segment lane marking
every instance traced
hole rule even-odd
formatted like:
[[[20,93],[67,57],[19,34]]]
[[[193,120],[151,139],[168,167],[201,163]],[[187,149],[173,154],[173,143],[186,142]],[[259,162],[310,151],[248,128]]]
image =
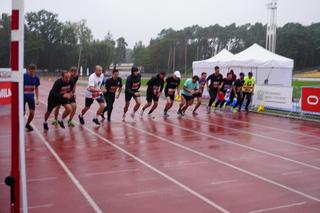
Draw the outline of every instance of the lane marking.
[[[189,120],[190,120],[204,124],[214,126],[220,127],[222,128],[231,130],[236,131],[242,133],[244,133],[248,135],[252,135],[257,137],[264,138],[270,140],[276,141],[280,143],[288,144],[293,146],[302,147],[306,149],[314,150],[316,151],[320,151],[320,149],[318,148],[313,147],[296,143],[289,141],[272,137],[270,136],[263,135],[256,133],[250,132],[246,130],[234,128],[232,127],[227,127],[223,125],[220,125],[216,124],[201,120],[197,120],[190,118],[185,118]],[[320,137],[317,138],[320,140]]]
[[[33,206],[29,206],[28,209],[30,210],[42,208],[49,208],[53,206],[53,204],[49,203],[50,204],[37,205]]]
[[[221,181],[211,182],[211,185],[217,185],[229,183],[237,182],[237,180],[224,180],[226,181]]]
[[[290,156],[295,155],[306,154],[315,153],[315,151],[299,151],[301,152],[297,151],[298,152],[289,152],[284,154]]]
[[[257,213],[270,211],[275,210],[286,208],[292,207],[294,206],[298,206],[306,204],[306,202],[301,202],[299,203],[294,203],[286,205],[279,206],[270,208],[257,210],[251,211],[248,213]]]
[[[300,174],[303,172],[301,171],[293,171],[289,172],[284,172],[280,174],[286,176],[287,175]]]
[[[169,168],[184,167],[198,165],[202,165],[206,164],[207,166],[208,162],[206,161],[202,161],[200,162],[196,162],[184,163],[180,163],[168,165],[164,165],[163,168]]]
[[[243,173],[251,176],[263,181],[279,187],[292,192],[301,196],[317,202],[320,202],[320,198],[318,198],[300,191],[277,182],[262,176],[249,171],[241,168],[229,163],[219,159],[213,157],[203,153],[195,150],[191,148],[172,141],[172,140],[167,139],[149,132],[133,126],[128,124],[125,124],[126,126],[131,127],[137,131],[142,132],[146,134],[154,137],[160,140],[168,143],[198,155],[210,160],[221,164]]]
[[[152,193],[156,193],[156,191],[154,190],[149,190],[149,191],[135,192],[131,193],[127,193],[124,195],[128,197],[135,196],[139,196]]]
[[[221,138],[214,136],[201,132],[196,131],[189,128],[181,127],[175,124],[174,124],[167,122],[158,121],[156,122],[171,126],[187,131],[210,138],[217,140],[224,143],[233,145],[238,146],[242,148],[257,152],[270,156],[281,159],[287,161],[304,166],[310,168],[317,170],[320,170],[320,167],[312,165],[295,160],[276,154],[265,151],[252,147],[237,143],[230,140]]]
[[[37,127],[33,125],[33,127],[36,133],[54,157],[56,160],[67,174],[71,180],[81,193],[88,202],[95,212],[99,213],[103,213],[102,209],[101,209],[89,194],[84,188],[81,184],[76,178],[63,161],[54,150],[50,145],[48,142],[42,135]]]
[[[27,181],[28,183],[33,182],[43,182],[48,181],[55,180],[58,178],[56,177],[45,177],[47,178],[42,178],[28,179]]]
[[[195,191],[190,188],[177,180],[157,169],[141,159],[133,154],[129,152],[107,139],[96,133],[90,129],[82,125],[82,128],[87,131],[104,141],[106,143],[129,156],[140,163],[153,171],[168,180],[172,182],[191,194],[209,205],[224,213],[230,213],[229,211],[225,209],[221,206],[217,204],[206,197]],[[47,142],[44,137],[40,134],[38,129],[35,126],[35,130],[43,140],[43,141],[46,145],[55,155],[54,155],[61,163],[71,175],[71,176],[75,182],[76,183],[80,186],[81,186],[80,182],[77,180],[59,157]],[[92,201],[92,205],[96,204],[95,205],[95,206],[99,211],[100,209],[99,213],[102,213],[102,211],[93,200],[83,187],[79,187],[82,188],[84,192],[87,197],[86,198]],[[39,101],[43,104],[46,105],[43,101]],[[79,126],[79,122],[74,122],[77,123]]]
[[[90,176],[105,175],[117,174],[121,173],[134,172],[139,171],[139,169],[138,169],[128,169],[124,170],[110,171],[103,172],[89,173],[87,173],[80,176],[88,177]]]

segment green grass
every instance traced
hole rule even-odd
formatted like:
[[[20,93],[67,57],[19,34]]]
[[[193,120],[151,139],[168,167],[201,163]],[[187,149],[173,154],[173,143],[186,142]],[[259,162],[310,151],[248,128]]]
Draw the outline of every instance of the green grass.
[[[292,82],[293,90],[293,98],[300,98],[301,96],[301,87],[308,86],[316,86],[320,87],[320,82],[306,81],[301,81],[295,80]]]
[[[147,82],[151,79],[149,78],[142,78],[141,81],[141,86],[147,86]],[[181,87],[184,83],[186,79],[181,79],[180,84]],[[127,83],[126,82],[126,80],[123,80],[123,84]]]

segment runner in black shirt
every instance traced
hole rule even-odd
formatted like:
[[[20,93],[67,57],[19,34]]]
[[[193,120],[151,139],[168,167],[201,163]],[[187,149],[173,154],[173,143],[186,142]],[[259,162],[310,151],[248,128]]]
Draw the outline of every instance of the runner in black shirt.
[[[122,117],[122,120],[125,121],[126,114],[128,110],[130,103],[130,101],[133,97],[136,103],[132,112],[131,117],[134,119],[136,111],[138,110],[141,104],[140,96],[141,96],[139,91],[141,84],[141,76],[137,67],[133,66],[131,70],[131,76],[130,74],[127,78],[125,89],[125,102],[124,113]]]
[[[107,112],[107,119],[109,123],[111,120],[111,114],[113,109],[113,105],[116,97],[118,99],[121,93],[122,89],[122,80],[119,76],[119,71],[116,69],[115,68],[112,72],[112,77],[107,79],[104,83],[105,90],[104,91],[104,97],[107,104],[107,105],[104,110],[102,116],[104,119],[104,113]],[[117,96],[116,94],[117,92]]]
[[[175,95],[175,93],[176,89],[178,94],[180,97],[180,81],[181,75],[179,71],[175,71],[174,74],[166,79],[166,85],[164,91],[167,102],[164,111],[164,117],[168,117],[169,116],[167,113],[169,109],[173,106]]]
[[[62,128],[66,128],[64,126],[64,120],[70,113],[72,111],[71,100],[74,95],[72,89],[71,91],[72,84],[70,80],[70,74],[67,70],[62,72],[62,77],[55,81],[55,82],[49,94],[48,100],[47,111],[45,114],[44,123],[44,129],[48,131],[48,126],[47,121],[52,111],[56,106],[63,105],[65,109],[65,110],[62,116],[62,120],[59,120],[58,123]]]
[[[166,73],[164,72],[160,72],[159,74],[153,77],[148,81],[147,85],[147,89],[146,98],[147,102],[144,106],[141,111],[140,116],[143,117],[143,114],[146,109],[151,106],[153,100],[154,103],[152,107],[148,113],[149,118],[153,118],[151,114],[157,108],[159,99],[162,93],[164,85],[164,80]]]
[[[69,69],[70,75],[71,88],[69,89],[73,92],[73,96],[70,100],[71,106],[72,106],[72,110],[69,117],[68,124],[69,127],[74,127],[75,125],[73,121],[73,118],[76,112],[76,99],[75,94],[76,84],[78,80],[79,76],[78,75],[77,67],[74,66]],[[54,120],[52,123],[52,125],[58,125],[58,117],[61,104],[60,106],[55,107],[54,114]]]
[[[207,112],[210,113],[211,111],[211,107],[215,100],[217,96],[219,89],[220,86],[223,80],[223,76],[220,73],[220,69],[217,65],[215,68],[215,73],[210,75],[207,79],[207,86],[210,97],[209,103],[207,107]]]
[[[234,89],[237,95],[237,101],[235,105],[232,107],[236,108],[239,104],[241,101],[243,95],[242,92],[242,88],[244,84],[244,77],[245,77],[244,73],[240,73],[240,78],[235,81],[234,85]],[[235,109],[234,112],[236,111]]]
[[[233,74],[229,73],[227,74],[227,78],[223,79],[221,86],[219,88],[218,96],[219,96],[217,101],[215,105],[216,109],[220,103],[220,108],[222,108],[225,102],[224,98],[228,89],[231,90],[231,94],[233,92],[233,88],[232,75]]]

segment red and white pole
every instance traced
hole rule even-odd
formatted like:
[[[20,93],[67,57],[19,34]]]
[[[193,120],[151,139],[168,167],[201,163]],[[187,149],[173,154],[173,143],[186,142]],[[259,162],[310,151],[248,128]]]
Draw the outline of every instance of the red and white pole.
[[[28,213],[27,204],[26,182],[25,159],[24,129],[23,108],[23,78],[24,56],[24,0],[12,0],[12,9],[11,32],[11,64],[12,76],[13,80],[11,90],[12,88],[12,105],[11,103],[12,111],[11,115],[12,127],[12,165],[11,174],[14,178],[15,182],[14,187],[14,199],[15,201],[12,207],[12,212],[16,213],[20,213],[20,208],[22,207],[23,212]],[[20,196],[22,201],[22,206],[20,200]]]

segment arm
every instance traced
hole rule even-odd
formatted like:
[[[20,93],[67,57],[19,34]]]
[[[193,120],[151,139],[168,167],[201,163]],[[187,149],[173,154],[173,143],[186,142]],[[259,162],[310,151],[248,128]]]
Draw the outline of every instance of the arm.
[[[51,91],[54,97],[57,98],[63,98],[63,94],[60,94],[61,88],[61,84],[60,86],[59,81],[56,81],[53,86]]]
[[[39,91],[37,86],[35,89],[36,101],[36,105],[39,105]]]
[[[119,98],[122,91],[122,80],[120,77],[120,84],[118,89],[118,93],[116,97],[118,99]]]

